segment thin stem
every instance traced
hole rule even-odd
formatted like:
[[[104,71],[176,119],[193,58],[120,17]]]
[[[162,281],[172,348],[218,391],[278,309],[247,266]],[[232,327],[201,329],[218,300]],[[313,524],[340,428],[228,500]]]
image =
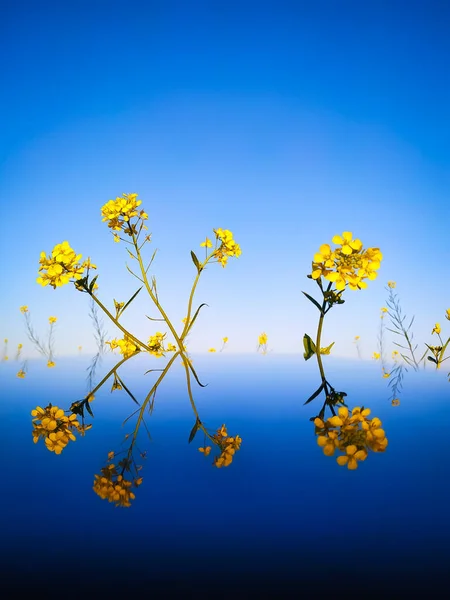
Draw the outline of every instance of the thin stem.
[[[105,313],[116,326],[129,338],[134,341],[137,345],[143,348],[148,351],[150,351],[149,347],[141,341],[128,332],[112,315],[95,295],[89,292],[91,297],[96,303]]]

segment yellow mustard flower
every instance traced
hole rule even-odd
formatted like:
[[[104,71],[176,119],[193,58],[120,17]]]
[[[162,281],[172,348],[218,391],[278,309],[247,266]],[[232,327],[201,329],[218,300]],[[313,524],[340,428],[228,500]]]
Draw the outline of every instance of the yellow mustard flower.
[[[348,469],[355,470],[358,466],[358,461],[363,461],[367,458],[368,452],[364,449],[358,450],[356,445],[350,445],[346,447],[346,454],[337,458],[337,463],[341,466],[347,465]]]
[[[434,329],[433,327],[432,334],[434,334],[435,333],[439,335],[441,332],[441,327],[439,323],[436,323]]]
[[[57,317],[51,316],[49,318],[49,323],[52,324],[56,322],[57,321]]]
[[[229,257],[234,257],[238,258],[241,254],[241,249],[239,245],[234,241],[232,232],[228,230],[224,230],[220,228],[213,230],[216,236],[216,239],[221,242],[220,246],[215,250],[214,255],[219,263],[224,267],[226,266]]]
[[[358,336],[355,336],[354,340],[355,338],[355,342],[356,341],[360,339],[360,338],[359,334]]]
[[[223,339],[223,343],[226,344],[227,343],[229,338],[228,337],[224,337]]]
[[[393,399],[391,403],[393,405],[391,406],[396,406],[400,405],[400,400],[398,398],[394,398],[396,399]]]
[[[268,339],[268,337],[266,333],[262,333],[258,338],[258,342],[260,346],[264,345],[267,343]]]
[[[450,320],[450,308],[446,310],[446,319],[449,320]]]
[[[383,378],[388,378],[390,377],[390,373],[389,373],[385,371],[383,373]]]
[[[201,243],[200,246],[203,247],[209,248],[212,247],[212,243],[210,239],[207,237],[206,237],[204,242]]]
[[[396,286],[396,282],[394,281],[388,281],[387,285],[388,285],[389,288],[394,289]]]
[[[375,360],[379,360],[381,356],[380,353],[374,352],[373,353],[372,358]]]
[[[21,379],[25,378],[26,374],[26,372],[22,369],[18,371],[17,376],[19,378],[23,378]]]
[[[28,312],[28,306],[25,305],[20,307],[20,311],[24,314],[24,313]]]
[[[335,284],[336,290],[343,291],[347,285],[352,290],[367,288],[365,279],[374,280],[377,276],[377,271],[381,266],[382,254],[378,248],[369,248],[364,251],[361,240],[353,239],[352,232],[345,232],[341,235],[333,236],[332,242],[341,246],[333,250],[329,244],[323,244],[313,258],[311,277],[316,280],[322,277]]]
[[[138,193],[127,194],[123,193],[122,197],[118,197],[114,200],[108,201],[101,209],[102,221],[108,221],[108,227],[113,230],[114,241],[119,241],[118,236],[115,232],[121,230],[130,235],[137,232],[136,227],[129,224],[131,218],[136,217],[142,221],[147,220],[148,216],[146,212],[142,210],[138,211],[137,207],[141,205],[142,201],[137,199]],[[148,229],[144,224],[142,229]]]
[[[51,360],[48,360],[47,365],[48,368],[51,368],[55,367],[55,362]]]
[[[210,348],[208,351],[208,352],[213,353],[217,352],[216,351],[216,349],[214,348]]]
[[[135,495],[131,490],[133,482],[124,478],[117,470],[114,464],[111,464],[102,469],[99,475],[95,474],[94,481],[93,490],[101,499],[105,499],[119,507],[131,507],[131,500],[135,500]],[[138,485],[143,481],[141,477]]]
[[[211,451],[211,447],[209,446],[205,446],[207,447],[201,447],[197,450],[200,450],[198,451],[204,454],[204,456],[208,456],[209,455]]]

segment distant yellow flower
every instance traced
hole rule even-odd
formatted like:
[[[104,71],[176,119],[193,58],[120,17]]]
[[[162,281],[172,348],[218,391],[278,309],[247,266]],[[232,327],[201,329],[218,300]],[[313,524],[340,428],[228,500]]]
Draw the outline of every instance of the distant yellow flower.
[[[167,346],[167,351],[169,352],[176,351],[176,346],[174,344],[170,343],[168,343]]]
[[[379,354],[381,353],[374,352],[372,356],[373,359],[375,360],[379,360],[381,355]]]
[[[23,344],[19,343],[18,346],[18,350],[21,350],[23,348]]]
[[[446,319],[450,320],[450,308],[446,310]]]
[[[360,338],[359,334],[358,336],[355,336],[354,340],[355,338],[355,342],[356,341],[360,339]]]
[[[441,327],[439,323],[436,323],[434,329],[433,327],[432,334],[434,334],[435,333],[439,335],[441,332]]]
[[[49,323],[52,324],[56,322],[57,321],[57,317],[51,316],[49,318]]]
[[[393,351],[392,352],[392,357],[394,360],[397,359],[397,358],[399,354],[399,352],[395,350]]]
[[[206,236],[204,243],[203,241],[200,245],[201,247],[205,247],[209,248],[212,247],[212,244],[211,240],[207,237]]]
[[[115,232],[113,235],[113,241],[117,243],[121,242],[120,241],[120,238]]]
[[[187,317],[186,317],[182,319],[182,322],[185,324],[187,321]]]
[[[82,346],[78,346],[78,350],[81,351],[82,350]]]
[[[56,367],[55,366],[55,362],[50,360],[47,363],[47,367],[50,368]]]
[[[214,348],[210,348],[208,351],[208,352],[213,353],[217,352],[216,351],[216,349]]]
[[[211,447],[209,446],[205,447],[200,447],[198,450],[206,456],[208,456],[209,455],[211,451]]]
[[[394,289],[396,286],[396,282],[394,281],[388,281],[387,285],[388,285],[389,288]]]
[[[258,341],[259,345],[263,345],[267,343],[268,339],[268,337],[266,333],[262,333],[258,338]]]
[[[114,451],[112,451],[108,453],[107,457],[108,461],[112,460],[113,459],[115,455]]]
[[[20,309],[21,312],[24,313],[28,312],[28,306],[24,305],[25,306],[21,306]]]
[[[383,376],[383,378],[388,378],[390,377],[390,373],[384,371]]]
[[[17,377],[20,378],[25,378],[26,373],[25,371],[21,369],[17,374]]]
[[[391,403],[393,405],[391,406],[396,406],[400,405],[400,400],[398,398],[394,398],[396,399],[393,399]]]
[[[8,343],[8,339],[6,337],[4,340],[5,345],[6,344]]]
[[[4,362],[5,361],[9,360],[9,358],[6,354],[3,358]]]
[[[389,310],[385,307],[382,307],[381,310],[382,313],[387,313],[388,311]]]
[[[224,337],[223,339],[223,343],[227,343],[229,338],[228,337]]]

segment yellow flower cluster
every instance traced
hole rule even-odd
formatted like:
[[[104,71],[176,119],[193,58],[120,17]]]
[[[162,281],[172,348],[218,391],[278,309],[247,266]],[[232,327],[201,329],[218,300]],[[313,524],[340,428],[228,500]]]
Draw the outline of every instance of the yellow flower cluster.
[[[70,441],[76,441],[74,430],[82,434],[83,428],[77,420],[77,415],[73,413],[66,417],[64,410],[60,409],[56,406],[49,404],[45,409],[38,406],[31,411],[33,426],[32,434],[34,443],[37,443],[42,436],[48,450],[60,454]]]
[[[130,235],[130,231],[126,231],[126,227],[132,217],[138,216],[143,221],[148,219],[148,214],[142,210],[138,211],[137,207],[141,205],[142,201],[137,199],[138,193],[127,194],[123,193],[122,197],[118,197],[114,200],[110,200],[100,209],[103,217],[102,221],[108,221],[108,227],[115,231],[123,230]],[[132,227],[133,231],[136,233],[135,228]],[[143,228],[147,229],[144,225]]]
[[[241,249],[239,245],[234,241],[232,232],[228,230],[219,229],[213,229],[217,239],[221,242],[221,245],[215,250],[214,255],[219,263],[224,267],[226,266],[229,257],[239,257],[241,254]]]
[[[64,241],[53,248],[51,255],[47,257],[45,252],[41,252],[39,261],[40,265],[39,270],[41,273],[37,279],[37,283],[43,286],[50,285],[54,288],[59,287],[68,283],[73,279],[78,280],[82,278],[85,268],[91,268],[96,269],[95,265],[91,264],[89,259],[80,264],[82,254],[76,254],[67,241]],[[26,306],[22,306],[21,310],[24,314],[28,310]]]
[[[17,374],[18,379],[19,378],[23,378],[21,379],[25,378],[26,374],[26,372],[22,369],[20,369]]]
[[[450,320],[450,308],[446,310],[446,319],[449,320]]]
[[[433,327],[432,334],[434,334],[435,333],[439,335],[441,332],[441,327],[439,323],[436,323],[434,329]]]
[[[367,287],[365,279],[374,280],[377,276],[377,271],[381,266],[382,254],[378,248],[369,248],[364,251],[362,243],[359,239],[353,239],[352,232],[343,232],[342,236],[337,235],[332,238],[332,243],[340,246],[332,250],[329,244],[323,244],[314,256],[312,267],[312,278],[317,280],[322,276],[329,281],[335,283],[337,290],[344,290],[346,286],[353,290],[362,289]]]
[[[386,449],[388,442],[384,431],[381,427],[382,423],[378,418],[369,419],[370,409],[355,407],[350,415],[347,407],[339,407],[338,414],[329,418],[325,421],[318,417],[314,420],[317,442],[326,456],[333,456],[336,450],[343,453],[337,457],[338,464],[352,470],[358,468],[358,462],[363,461],[367,458],[369,449],[376,452],[382,452]]]
[[[229,466],[232,462],[235,452],[240,449],[242,440],[238,434],[234,437],[229,437],[227,431],[226,426],[222,425],[213,436],[213,439],[220,449],[221,453],[219,457],[214,457],[214,465],[218,468]]]
[[[166,337],[166,333],[157,332],[152,337],[151,335],[147,343],[149,349],[149,353],[157,357],[163,357],[166,350],[164,347],[164,338]],[[172,351],[172,346],[173,345],[169,344],[170,348],[167,349],[167,351]]]
[[[93,490],[101,499],[105,499],[109,502],[115,503],[115,507],[131,507],[131,500],[135,500],[135,495],[131,490],[132,485],[139,486],[142,482],[142,478],[131,481],[124,478],[116,469],[114,464],[111,464],[106,467],[101,469],[101,475],[95,475]]]
[[[24,315],[27,311],[28,313],[28,306],[25,305],[20,307],[20,310]]]
[[[129,357],[135,353],[140,350],[131,339],[126,334],[123,339],[114,339],[110,341],[106,341],[105,344],[108,344],[112,350],[119,348],[120,353],[125,357]]]

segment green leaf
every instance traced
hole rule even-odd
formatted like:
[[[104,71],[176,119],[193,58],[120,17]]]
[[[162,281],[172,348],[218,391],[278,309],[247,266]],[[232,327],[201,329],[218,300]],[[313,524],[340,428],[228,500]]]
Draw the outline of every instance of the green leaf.
[[[322,312],[322,308],[318,302],[308,294],[304,292],[302,292],[318,309],[321,313]]]
[[[205,387],[209,384],[201,384],[197,375],[194,368],[190,362],[188,361],[189,368],[190,368],[199,386],[204,387]]]
[[[436,359],[430,356],[428,356],[427,359],[432,362],[436,364],[438,364],[436,360],[434,360]]]
[[[94,417],[94,415],[90,406],[90,404],[88,400],[85,404],[85,406],[87,410],[92,417]]]
[[[314,343],[310,337],[306,334],[305,334],[303,338],[303,342],[305,350],[304,354],[303,355],[305,360],[309,360],[315,353],[316,355],[316,347]]]
[[[140,406],[139,402],[137,400],[131,392],[127,387],[123,381],[116,372],[116,376],[120,384],[127,393],[135,403],[139,406]]]
[[[194,263],[197,269],[198,273],[200,273],[202,269],[198,260],[198,259],[193,251],[191,251],[191,256]]]
[[[319,387],[308,399],[304,404],[305,405],[309,403],[317,397],[321,392],[324,388],[324,383],[322,383]]]
[[[210,306],[205,303],[202,303],[198,308],[195,313],[189,325],[187,332],[189,332],[193,325],[199,313],[200,309],[204,306]]]
[[[201,423],[201,421],[197,418],[195,423],[190,433],[188,443],[191,443],[194,439],[197,432],[200,427]]]
[[[141,290],[143,286],[141,286],[133,295],[130,299],[124,306],[121,310],[120,313],[120,314],[124,314],[123,313],[127,307],[128,307],[138,294]]]

